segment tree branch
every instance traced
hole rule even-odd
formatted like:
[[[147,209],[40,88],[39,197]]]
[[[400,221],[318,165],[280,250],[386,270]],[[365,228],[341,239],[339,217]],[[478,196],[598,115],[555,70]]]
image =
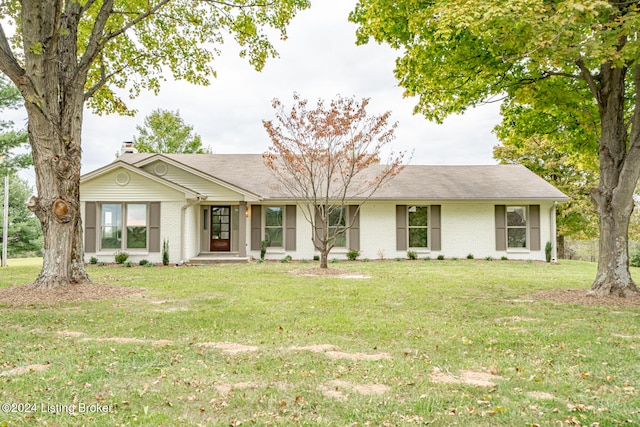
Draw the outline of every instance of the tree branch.
[[[0,70],[5,74],[18,86],[25,73],[25,71],[17,61],[12,51],[5,34],[2,24],[0,22]]]
[[[595,77],[591,73],[584,63],[583,58],[581,57],[576,60],[576,64],[579,68],[598,104],[599,106],[601,103],[601,94]]]

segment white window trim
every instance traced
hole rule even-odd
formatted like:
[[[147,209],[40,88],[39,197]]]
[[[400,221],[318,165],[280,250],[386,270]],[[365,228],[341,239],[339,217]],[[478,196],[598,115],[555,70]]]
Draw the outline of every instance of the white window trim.
[[[285,253],[286,235],[286,206],[282,205],[263,205],[262,210],[262,217],[261,221],[262,223],[262,227],[261,240],[265,240],[266,236],[266,231],[267,227],[266,222],[266,213],[269,208],[280,208],[282,213],[282,223],[281,227],[282,231],[282,246],[271,246],[267,247],[267,253]],[[277,228],[275,227],[268,227],[271,228]]]
[[[406,212],[406,233],[407,245],[408,251],[412,251],[418,253],[431,253],[431,205],[407,205]],[[411,227],[409,219],[409,211],[412,206],[421,207],[427,207],[427,226],[417,226]],[[410,243],[410,236],[409,236],[411,228],[427,228],[427,239],[428,247],[411,247],[409,243]]]
[[[98,217],[98,225],[96,229],[98,233],[97,240],[97,254],[102,255],[111,254],[118,251],[121,251],[138,255],[145,255],[149,254],[149,240],[150,216],[149,202],[137,202],[133,201],[127,202],[119,202],[106,201],[102,202],[98,202],[97,205],[96,213]],[[127,205],[146,205],[146,227],[147,231],[146,236],[146,248],[126,248],[127,238],[127,226],[126,221]],[[102,207],[109,204],[121,206],[122,221],[121,226],[121,248],[102,248],[102,230],[103,226],[102,221]]]
[[[529,205],[505,205],[505,229],[506,247],[506,251],[512,253],[530,253],[530,220]],[[521,228],[525,228],[526,232],[525,236],[526,242],[526,247],[509,247],[509,228],[514,229]],[[524,208],[526,219],[526,224],[524,227],[520,226],[509,226],[508,218],[509,208],[515,208],[518,207]]]

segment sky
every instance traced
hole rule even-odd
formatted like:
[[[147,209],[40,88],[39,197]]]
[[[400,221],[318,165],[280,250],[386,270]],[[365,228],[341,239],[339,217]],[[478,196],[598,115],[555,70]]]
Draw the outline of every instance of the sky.
[[[347,21],[348,13],[355,8],[356,0],[315,0],[310,8],[298,14],[287,29],[287,41],[274,40],[280,57],[269,60],[261,72],[254,71],[246,59],[239,58],[237,46],[231,41],[221,47],[222,55],[212,64],[218,75],[208,87],[196,86],[183,82],[167,81],[157,96],[148,92],[128,102],[129,107],[138,111],[135,117],[97,116],[85,111],[82,139],[83,155],[82,174],[87,173],[113,161],[123,141],[131,141],[138,132],[136,128],[152,110],[159,108],[175,111],[200,135],[205,146],[210,146],[214,153],[264,153],[271,144],[261,121],[275,119],[275,112],[270,104],[277,97],[289,108],[293,102],[292,96],[295,91],[314,105],[318,97],[328,101],[337,96],[372,99],[367,110],[371,115],[391,111],[391,122],[398,122],[395,139],[389,146],[391,150],[413,153],[410,164],[456,165],[495,164],[491,151],[498,142],[492,132],[493,127],[500,122],[499,105],[492,104],[470,109],[463,115],[452,116],[439,125],[412,113],[417,100],[405,97],[393,74],[395,59],[400,54],[385,45],[379,45],[373,41],[363,47],[355,44],[356,25]]]

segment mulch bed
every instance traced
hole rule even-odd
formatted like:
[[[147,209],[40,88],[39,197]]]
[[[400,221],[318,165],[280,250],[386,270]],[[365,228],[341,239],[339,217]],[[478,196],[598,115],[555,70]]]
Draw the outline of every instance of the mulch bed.
[[[63,286],[52,289],[35,289],[27,285],[18,286],[0,289],[0,303],[6,303],[12,305],[21,305],[45,303],[76,302],[89,300],[116,299],[122,298],[127,296],[144,292],[144,288],[131,287],[100,284],[77,284],[75,285]]]
[[[568,304],[579,304],[589,306],[604,306],[627,307],[640,307],[640,295],[638,296],[623,298],[611,296],[603,297],[598,297],[588,296],[588,290],[582,289],[567,289],[565,290],[548,290],[538,291],[528,296],[534,299],[547,300]]]

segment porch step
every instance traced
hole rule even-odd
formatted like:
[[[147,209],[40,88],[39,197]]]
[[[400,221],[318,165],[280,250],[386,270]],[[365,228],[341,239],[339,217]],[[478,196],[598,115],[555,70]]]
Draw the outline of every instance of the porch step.
[[[195,257],[194,257],[189,260],[189,264],[196,265],[222,264],[239,263],[245,263],[249,262],[249,257],[239,257],[232,254],[201,254]]]

